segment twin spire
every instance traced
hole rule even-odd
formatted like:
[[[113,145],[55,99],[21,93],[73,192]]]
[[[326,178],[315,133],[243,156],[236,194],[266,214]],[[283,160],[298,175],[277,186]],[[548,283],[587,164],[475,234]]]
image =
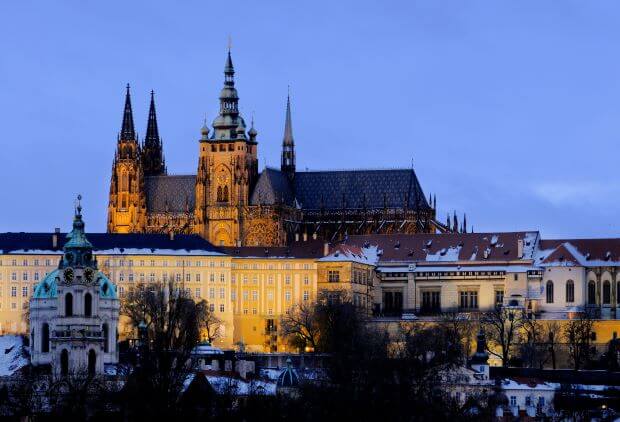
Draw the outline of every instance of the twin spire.
[[[151,91],[151,96],[147,127],[146,136],[142,145],[140,155],[143,165],[144,173],[146,176],[166,174],[165,159],[164,161],[162,142],[159,135],[154,98],[154,91]],[[119,141],[138,141],[135,131],[131,101],[130,86],[131,85],[127,84],[124,110],[121,131],[119,135]]]

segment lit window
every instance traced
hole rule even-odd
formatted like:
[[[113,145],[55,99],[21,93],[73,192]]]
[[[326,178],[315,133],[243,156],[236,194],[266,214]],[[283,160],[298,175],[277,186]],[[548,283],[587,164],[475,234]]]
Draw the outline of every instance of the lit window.
[[[290,291],[286,291],[285,294],[285,299],[287,302],[291,301],[291,293]]]
[[[286,284],[290,284],[291,282],[291,277],[290,275],[286,275],[285,278],[285,282]]]

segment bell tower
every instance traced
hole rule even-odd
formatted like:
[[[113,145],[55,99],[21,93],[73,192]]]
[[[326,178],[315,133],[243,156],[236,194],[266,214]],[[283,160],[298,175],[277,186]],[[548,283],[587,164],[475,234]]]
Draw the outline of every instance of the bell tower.
[[[117,139],[117,147],[113,163],[109,198],[107,231],[111,233],[127,233],[144,232],[146,224],[146,207],[143,181],[144,177],[141,161],[141,149],[135,133],[129,83],[126,89],[125,105],[121,130]]]
[[[199,143],[199,156],[196,185],[195,231],[215,245],[232,246],[243,240],[243,216],[249,201],[249,196],[258,176],[256,131],[253,126],[246,132],[246,123],[239,113],[238,102],[239,98],[234,81],[234,69],[229,49],[224,70],[225,80],[220,94],[220,112],[213,122],[213,132],[210,133],[205,121]]]

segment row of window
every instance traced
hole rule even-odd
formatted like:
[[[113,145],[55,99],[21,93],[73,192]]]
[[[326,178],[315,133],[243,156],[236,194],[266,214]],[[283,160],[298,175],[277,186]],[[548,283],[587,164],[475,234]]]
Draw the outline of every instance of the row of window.
[[[597,301],[596,283],[592,280],[588,282],[587,297],[587,303],[590,305],[595,305]],[[575,301],[575,289],[573,280],[568,280],[565,285],[565,302],[572,303]],[[607,280],[603,282],[602,293],[602,304],[611,304],[611,282]],[[546,283],[546,303],[554,303],[554,282],[549,279]],[[616,294],[616,302],[620,305],[620,295]],[[620,292],[620,281],[617,284],[617,292]]]
[[[271,263],[269,264],[261,264],[257,263],[249,264],[246,263],[242,264],[235,263],[233,262],[230,266],[234,269],[255,269],[253,270],[262,269],[275,270],[279,269],[288,270],[294,269],[298,269],[309,270],[314,268],[310,263],[299,264],[287,263],[279,264],[281,265]]]
[[[426,291],[422,291],[421,310],[423,312],[439,312],[441,309],[441,294],[440,290],[430,290]],[[459,292],[459,308],[462,310],[473,310],[478,309],[478,291],[473,289],[463,290]],[[495,289],[495,305],[500,307],[503,303],[504,297],[504,289]]]
[[[53,265],[56,266],[58,263],[58,259],[48,259],[42,260],[36,259],[29,261],[26,259],[20,260],[18,265],[18,259],[13,259],[9,261],[9,260],[4,261],[0,260],[0,266],[11,266],[15,267],[19,265],[24,266],[29,266],[29,262],[32,262],[31,266],[40,266],[42,262],[44,266],[51,266]]]
[[[181,282],[181,281],[192,282],[192,273],[187,273],[183,274],[179,273],[162,273],[162,282],[172,281]],[[133,282],[137,280],[140,282],[145,282],[146,278],[145,273],[138,273],[140,274],[130,273],[126,274],[120,271],[117,276],[117,281],[122,282],[126,281]],[[219,278],[215,273],[211,273],[208,278],[210,282],[215,282],[217,278],[221,282],[225,282],[225,274],[219,274]],[[156,282],[156,273],[150,273],[148,277],[148,282]],[[202,275],[198,273],[193,274],[194,281],[198,282],[202,282]]]
[[[303,285],[310,285],[310,276],[306,274],[303,277]],[[290,274],[286,274],[284,278],[285,284],[291,284],[292,278]],[[247,284],[249,281],[249,276],[244,274],[241,278],[243,284]],[[259,277],[256,273],[252,277],[252,283],[258,285]],[[269,275],[267,279],[268,284],[274,284],[274,275]],[[236,275],[231,275],[231,283],[235,284],[237,279]]]
[[[174,263],[176,265],[169,265],[168,261],[165,260],[161,261],[152,260],[148,261],[143,260],[135,261],[131,259],[127,260],[121,259],[117,260],[113,259],[109,259],[104,262],[104,266],[109,267],[132,267],[136,266],[136,261],[140,267],[144,267],[148,263],[150,267],[162,266],[165,267],[203,267],[202,261],[179,260]],[[221,267],[226,267],[226,261],[215,261],[211,260],[208,264],[208,268]]]

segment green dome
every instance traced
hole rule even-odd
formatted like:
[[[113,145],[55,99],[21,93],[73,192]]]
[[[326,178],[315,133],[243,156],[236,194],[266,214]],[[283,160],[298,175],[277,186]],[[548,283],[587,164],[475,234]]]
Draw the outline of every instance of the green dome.
[[[43,280],[37,284],[32,298],[39,299],[53,298],[57,297],[57,284],[56,280],[59,275],[59,271],[60,270],[56,269],[45,276]]]

